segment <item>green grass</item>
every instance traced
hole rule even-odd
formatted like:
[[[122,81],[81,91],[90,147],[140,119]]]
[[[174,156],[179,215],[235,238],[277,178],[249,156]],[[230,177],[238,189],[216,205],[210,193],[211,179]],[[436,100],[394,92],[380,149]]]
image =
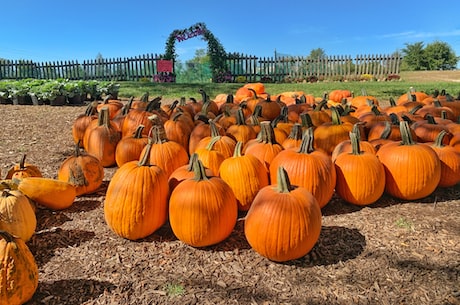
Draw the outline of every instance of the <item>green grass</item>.
[[[286,91],[300,91],[317,96],[322,96],[324,92],[329,92],[334,89],[347,89],[353,91],[356,95],[360,95],[363,89],[370,95],[375,96],[378,100],[387,101],[391,97],[396,98],[406,93],[412,85],[418,91],[424,91],[431,94],[435,89],[444,89],[449,93],[455,96],[460,92],[460,83],[443,81],[420,82],[396,81],[384,82],[370,81],[368,82],[329,82],[307,83],[301,83],[265,84],[266,92],[274,95]],[[169,99],[178,99],[181,97],[190,97],[201,98],[198,89],[204,89],[211,98],[215,97],[219,93],[233,94],[244,84],[238,83],[229,83],[219,84],[215,83],[195,84],[180,84],[174,83],[170,84],[143,82],[120,82],[120,91],[119,96],[123,98],[127,98],[131,96],[139,97],[148,91],[151,97],[158,96]]]

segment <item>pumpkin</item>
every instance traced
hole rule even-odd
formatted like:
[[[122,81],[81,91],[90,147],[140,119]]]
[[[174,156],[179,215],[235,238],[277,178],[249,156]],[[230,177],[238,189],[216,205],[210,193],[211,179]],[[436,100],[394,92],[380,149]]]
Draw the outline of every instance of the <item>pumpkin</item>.
[[[338,195],[344,200],[352,204],[363,206],[371,204],[375,202],[383,195],[385,188],[385,171],[382,164],[374,152],[370,152],[361,150],[359,136],[356,132],[350,132],[350,139],[352,147],[351,153],[343,153],[338,155],[334,162],[337,176],[335,190]]]
[[[298,123],[295,123],[292,128],[290,133],[286,139],[281,143],[284,149],[291,149],[291,148],[295,149],[300,147],[302,141],[303,133],[302,125]]]
[[[174,170],[170,175],[168,179],[169,191],[171,193],[179,183],[186,179],[195,177],[194,176],[193,165],[196,161],[198,159],[198,155],[195,153],[190,156],[189,163],[185,165],[179,167]],[[213,174],[212,170],[208,168],[205,169],[207,177],[208,176],[212,176]]]
[[[188,163],[189,159],[186,149],[180,144],[173,141],[169,141],[166,137],[164,127],[160,120],[151,127],[151,133],[148,140],[148,144],[142,149],[141,156],[147,151],[149,151],[149,160],[150,164],[158,165],[165,173],[167,177],[177,168]]]
[[[104,177],[104,168],[102,165],[100,160],[94,156],[85,152],[82,152],[79,143],[76,144],[73,156],[68,157],[62,162],[58,171],[57,179],[68,182],[76,187],[76,195],[78,196],[95,192],[102,184]]]
[[[247,123],[243,113],[243,108],[238,108],[236,116],[236,124],[229,126],[226,130],[226,135],[233,138],[237,142],[239,141],[245,144],[250,140],[257,138],[257,133],[253,126],[248,124]]]
[[[434,142],[437,137],[441,131],[447,131],[447,126],[441,123],[437,123],[435,119],[432,114],[427,114],[424,120],[417,121],[413,123],[410,127],[414,132],[417,138],[417,141],[424,143],[427,142]],[[448,133],[443,138],[443,139],[447,145],[452,137],[452,134]]]
[[[269,170],[270,164],[274,157],[280,152],[284,149],[280,144],[276,141],[273,128],[268,120],[261,122],[261,130],[258,135],[256,139],[253,139],[247,142],[243,149],[244,154],[251,154],[258,158],[264,165],[267,171]]]
[[[460,180],[460,151],[458,151],[453,147],[447,144],[444,144],[444,138],[449,134],[445,131],[441,131],[435,139],[434,143],[431,146],[439,157],[441,164],[441,177],[439,183],[439,187],[450,187],[456,185]]]
[[[427,145],[415,142],[410,134],[408,122],[404,121],[400,123],[402,137],[402,141],[384,144],[380,148],[377,152],[377,156],[384,166],[386,183],[385,190],[391,196],[404,200],[415,200],[423,198],[430,195],[434,191],[438,185],[441,177],[441,166],[439,158],[434,150]]]
[[[268,185],[269,182],[268,173],[262,163],[254,156],[249,154],[243,155],[242,152],[243,142],[237,142],[235,147],[233,156],[224,160],[220,165],[219,172],[220,177],[232,188],[238,203],[238,209],[241,211],[247,211],[250,207],[253,200],[260,189]]]
[[[140,108],[140,109],[133,108],[126,115],[123,121],[121,129],[121,133],[122,137],[132,136],[135,131],[139,125],[145,126],[144,131],[143,129],[145,135],[148,135],[149,131],[153,124],[150,118],[155,114],[161,117],[161,113],[157,110],[160,106],[159,105],[161,98],[162,97],[158,97],[153,100],[148,102],[145,109]]]
[[[378,99],[374,96],[370,95],[363,89],[361,95],[359,95],[352,97],[350,103],[352,107],[357,108],[362,107],[360,106],[368,105],[370,101],[370,103],[377,106],[379,105],[379,103]]]
[[[24,194],[19,191],[13,190],[3,190],[0,196],[0,230],[9,232],[11,234],[19,237],[26,242],[30,240],[36,229],[37,221],[34,209],[30,201]]]
[[[165,135],[170,141],[174,141],[180,144],[188,151],[190,134],[195,125],[191,116],[187,113],[182,110],[178,110],[169,119],[164,122]]]
[[[221,164],[227,157],[219,150],[214,148],[219,141],[221,141],[222,136],[214,136],[209,142],[206,147],[201,147],[197,148],[195,152],[202,163],[206,168],[210,169],[215,176],[219,176],[219,169]]]
[[[277,184],[278,167],[283,167],[287,173],[292,184],[307,189],[316,199],[321,208],[325,206],[330,200],[334,193],[334,189],[336,182],[336,175],[333,163],[329,155],[320,150],[314,150],[314,143],[313,128],[309,128],[304,134],[301,145],[299,149],[290,149],[282,151],[274,157],[270,164],[269,171],[271,184]]]
[[[371,142],[363,140],[365,137],[364,135],[363,137],[359,127],[363,123],[358,123],[353,125],[353,127],[352,132],[356,134],[360,139],[360,149],[371,153],[374,154],[376,153],[376,150],[374,146]],[[345,140],[337,144],[332,152],[331,157],[332,161],[336,161],[335,160],[339,154],[352,152],[353,146],[351,139],[347,140]]]
[[[331,155],[336,145],[345,140],[349,140],[349,133],[353,128],[353,124],[346,122],[341,122],[339,113],[336,107],[332,107],[331,110],[332,121],[324,123],[316,127],[314,131],[315,145],[315,149],[321,150],[327,154]]]
[[[270,185],[261,189],[256,196],[246,216],[244,226],[244,231],[247,241],[254,250],[261,255],[273,261],[282,262],[297,259],[306,255],[311,250],[318,240],[320,235],[322,218],[321,210],[314,196],[306,189],[302,187],[292,186],[287,173],[281,166],[277,171],[278,176],[276,185]]]
[[[197,122],[190,135],[189,142],[189,147],[188,149],[189,155],[193,154],[197,148],[198,143],[204,138],[210,136],[212,132],[210,123],[212,120],[206,117],[200,116]],[[216,123],[216,126],[218,130],[220,135],[225,135],[225,131],[221,126]]]
[[[24,154],[19,162],[11,167],[8,171],[6,176],[5,179],[21,179],[27,177],[42,177],[42,174],[39,168],[35,164],[27,163],[26,162],[26,154]]]
[[[116,164],[115,153],[116,147],[121,137],[121,133],[109,119],[109,108],[105,107],[100,110],[97,122],[94,126],[88,126],[83,137],[83,146],[86,151],[100,160],[103,167],[110,167]]]
[[[125,163],[132,161],[139,160],[142,151],[148,142],[148,137],[144,133],[145,126],[140,124],[134,133],[131,137],[125,137],[121,138],[116,147],[115,152],[115,160],[118,167],[121,167]]]
[[[256,104],[256,105],[260,105],[262,108],[261,112],[261,116],[267,120],[273,120],[280,115],[281,111],[281,105],[277,102],[270,99],[272,98],[268,95],[267,94],[267,98],[263,99]]]
[[[91,121],[95,120],[98,118],[96,105],[94,103],[90,103],[87,107],[84,114],[79,115],[74,121],[72,125],[72,135],[75,145],[79,141],[83,140],[84,134]]]
[[[19,181],[17,189],[23,193],[32,200],[45,207],[54,210],[62,210],[71,207],[76,197],[76,187],[68,182],[50,178],[38,177],[27,177]]]
[[[178,184],[172,192],[169,201],[169,221],[173,232],[178,239],[187,244],[194,247],[204,247],[219,243],[227,238],[231,233],[237,222],[238,210],[236,198],[230,186],[221,178],[214,176],[208,176],[201,161],[198,158],[194,164],[194,178],[187,179]]]
[[[168,185],[168,177],[165,171],[160,167],[149,162],[149,158],[151,146],[148,145],[146,150],[143,153],[139,161],[131,161],[124,164],[116,171],[109,183],[104,204],[104,218],[110,229],[119,236],[131,240],[137,240],[149,236],[162,226],[167,221],[168,197],[169,192]]]
[[[352,93],[350,90],[344,89],[335,89],[331,91],[330,91],[328,95],[328,98],[336,103],[341,103],[343,99],[346,99],[352,97]]]
[[[210,149],[218,151],[222,154],[225,159],[233,155],[234,149],[237,141],[233,138],[229,136],[225,135],[221,135],[221,131],[218,126],[214,121],[210,120],[209,122],[211,133],[210,135],[203,138],[197,144],[195,152],[198,152],[198,150],[204,148],[208,148],[209,144],[213,141],[212,148]]]
[[[111,95],[108,95],[104,97],[103,101],[96,106],[97,111],[100,112],[103,108],[107,107],[108,109],[110,119],[112,119],[117,115],[118,111],[122,108],[124,104],[119,100],[115,99],[113,99]]]
[[[27,245],[21,238],[16,237],[5,231],[0,231],[0,304],[17,305],[24,304],[32,298],[38,286],[38,281],[39,277],[38,268],[34,257]]]

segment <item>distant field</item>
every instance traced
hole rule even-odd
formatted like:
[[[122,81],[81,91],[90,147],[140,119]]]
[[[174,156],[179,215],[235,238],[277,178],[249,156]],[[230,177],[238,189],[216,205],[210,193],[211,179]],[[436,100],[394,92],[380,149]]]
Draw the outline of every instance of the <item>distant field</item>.
[[[408,82],[418,82],[422,83],[435,82],[460,82],[460,70],[454,70],[452,71],[419,71],[401,72],[400,75],[402,79]]]

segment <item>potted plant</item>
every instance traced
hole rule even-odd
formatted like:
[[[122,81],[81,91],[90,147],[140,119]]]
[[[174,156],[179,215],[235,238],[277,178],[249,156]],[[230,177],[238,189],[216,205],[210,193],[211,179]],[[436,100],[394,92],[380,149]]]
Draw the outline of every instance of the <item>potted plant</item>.
[[[7,81],[0,81],[0,104],[12,104],[12,101],[9,96],[10,96],[10,83]]]
[[[67,99],[65,95],[64,86],[62,80],[51,80],[44,83],[40,86],[40,92],[39,97],[44,103],[48,103],[51,105],[63,105],[67,103]]]

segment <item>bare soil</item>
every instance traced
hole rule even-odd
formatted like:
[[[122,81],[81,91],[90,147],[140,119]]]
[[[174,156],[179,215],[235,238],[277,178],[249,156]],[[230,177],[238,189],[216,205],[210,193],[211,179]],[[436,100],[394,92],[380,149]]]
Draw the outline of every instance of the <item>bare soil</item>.
[[[375,204],[362,208],[350,205],[335,196],[323,210],[323,225],[319,241],[310,253],[301,259],[285,263],[276,263],[263,258],[251,249],[244,236],[244,214],[241,215],[231,236],[219,245],[203,248],[194,248],[186,245],[176,238],[168,224],[147,238],[134,242],[119,237],[110,230],[104,220],[103,208],[106,188],[116,168],[106,168],[104,185],[94,194],[77,198],[71,208],[61,211],[53,211],[43,208],[37,210],[38,226],[35,234],[28,244],[39,266],[39,287],[27,305],[50,304],[305,304],[460,304],[460,185],[446,189],[439,189],[427,198],[412,202],[402,202],[385,195]],[[75,118],[84,112],[85,106],[70,107],[0,105],[3,126],[0,130],[0,167],[2,175],[26,152],[28,162],[38,165],[45,177],[55,178],[61,162],[73,153],[74,146],[71,134],[71,126]]]

